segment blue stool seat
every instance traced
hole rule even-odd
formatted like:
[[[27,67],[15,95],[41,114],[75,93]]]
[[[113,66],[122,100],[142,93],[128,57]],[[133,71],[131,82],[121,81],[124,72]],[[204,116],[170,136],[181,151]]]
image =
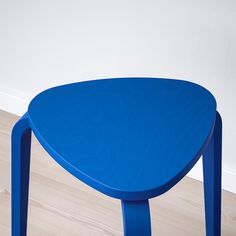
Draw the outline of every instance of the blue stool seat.
[[[151,231],[148,199],[164,193],[176,184],[194,165],[202,154],[206,155],[204,178],[207,185],[204,190],[210,193],[205,195],[207,229],[208,235],[220,235],[220,222],[221,154],[221,122],[220,117],[216,110],[216,102],[212,94],[204,88],[191,82],[176,80],[149,78],[121,78],[97,80],[70,84],[51,88],[37,95],[31,102],[25,116],[18,122],[13,130],[12,161],[13,184],[13,221],[18,222],[23,219],[26,223],[27,215],[27,206],[23,206],[19,198],[25,199],[23,204],[27,205],[28,193],[28,173],[23,184],[27,190],[20,189],[21,182],[17,181],[17,177],[22,178],[22,168],[29,169],[30,130],[32,129],[36,137],[49,154],[64,168],[80,180],[97,190],[105,194],[122,200],[124,227],[125,235],[150,235]],[[13,228],[14,236],[25,235],[27,230],[14,223]],[[21,159],[25,156],[26,161],[20,162],[15,161],[17,155]],[[211,206],[210,199],[216,199],[217,206]],[[14,208],[18,206],[23,209],[20,213]],[[212,190],[208,185],[213,185]],[[19,193],[24,194],[20,198]],[[216,216],[211,215],[216,212]]]

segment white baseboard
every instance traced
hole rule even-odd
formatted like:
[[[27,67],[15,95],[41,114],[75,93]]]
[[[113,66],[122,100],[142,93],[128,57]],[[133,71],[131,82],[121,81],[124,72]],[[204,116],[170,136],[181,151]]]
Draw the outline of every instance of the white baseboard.
[[[7,89],[3,87],[0,86],[0,110],[2,110],[21,116],[27,111],[28,103],[29,103],[29,99],[21,95],[18,91]],[[222,188],[226,190],[231,192],[236,193],[236,170],[234,169],[230,169],[223,165],[222,174]],[[200,159],[190,172],[186,175],[197,180],[202,181],[203,179],[202,164],[202,160]]]
[[[0,109],[17,115],[21,116],[27,111],[28,103],[29,103],[26,97],[22,96],[18,91],[7,88],[0,85]]]

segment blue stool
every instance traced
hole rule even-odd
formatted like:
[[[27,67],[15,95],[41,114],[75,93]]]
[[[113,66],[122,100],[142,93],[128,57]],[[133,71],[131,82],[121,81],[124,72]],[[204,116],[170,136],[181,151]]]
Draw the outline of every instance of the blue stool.
[[[151,235],[149,199],[164,193],[170,189],[188,173],[203,154],[206,232],[207,236],[219,236],[221,232],[221,154],[222,124],[220,116],[216,109],[216,102],[213,96],[209,91],[198,85],[187,81],[152,78],[119,78],[90,81],[70,84],[49,89],[36,96],[31,102],[27,112],[15,125],[12,132],[12,236],[26,236],[30,157],[31,129],[41,144],[56,162],[77,178],[98,191],[115,198],[121,199],[123,215],[124,235],[129,236],[147,236]]]

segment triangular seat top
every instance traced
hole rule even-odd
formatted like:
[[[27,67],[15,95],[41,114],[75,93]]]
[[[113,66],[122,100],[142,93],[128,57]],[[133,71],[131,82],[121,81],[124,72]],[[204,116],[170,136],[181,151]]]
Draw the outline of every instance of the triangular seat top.
[[[28,109],[28,117],[33,131],[42,145],[57,162],[76,177],[96,189],[108,195],[129,200],[139,200],[156,196],[169,189],[188,172],[199,158],[208,141],[214,126],[216,111],[216,101],[210,92],[197,84],[180,80],[149,78],[120,78],[118,79],[105,79],[75,83],[51,88],[37,95],[31,102]]]

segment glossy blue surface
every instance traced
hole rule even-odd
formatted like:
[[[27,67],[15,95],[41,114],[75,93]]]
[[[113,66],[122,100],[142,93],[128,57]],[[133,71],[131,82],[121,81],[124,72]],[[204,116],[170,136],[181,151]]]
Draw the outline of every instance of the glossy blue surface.
[[[58,163],[78,178],[94,188],[108,195],[118,198],[129,200],[138,200],[147,199],[158,195],[168,190],[188,172],[198,159],[209,140],[214,125],[216,113],[216,103],[212,94],[201,86],[185,81],[164,79],[146,78],[122,78],[120,79],[105,79],[71,84],[57,87],[44,91],[33,99],[29,106],[28,113],[31,128],[42,145]]]

